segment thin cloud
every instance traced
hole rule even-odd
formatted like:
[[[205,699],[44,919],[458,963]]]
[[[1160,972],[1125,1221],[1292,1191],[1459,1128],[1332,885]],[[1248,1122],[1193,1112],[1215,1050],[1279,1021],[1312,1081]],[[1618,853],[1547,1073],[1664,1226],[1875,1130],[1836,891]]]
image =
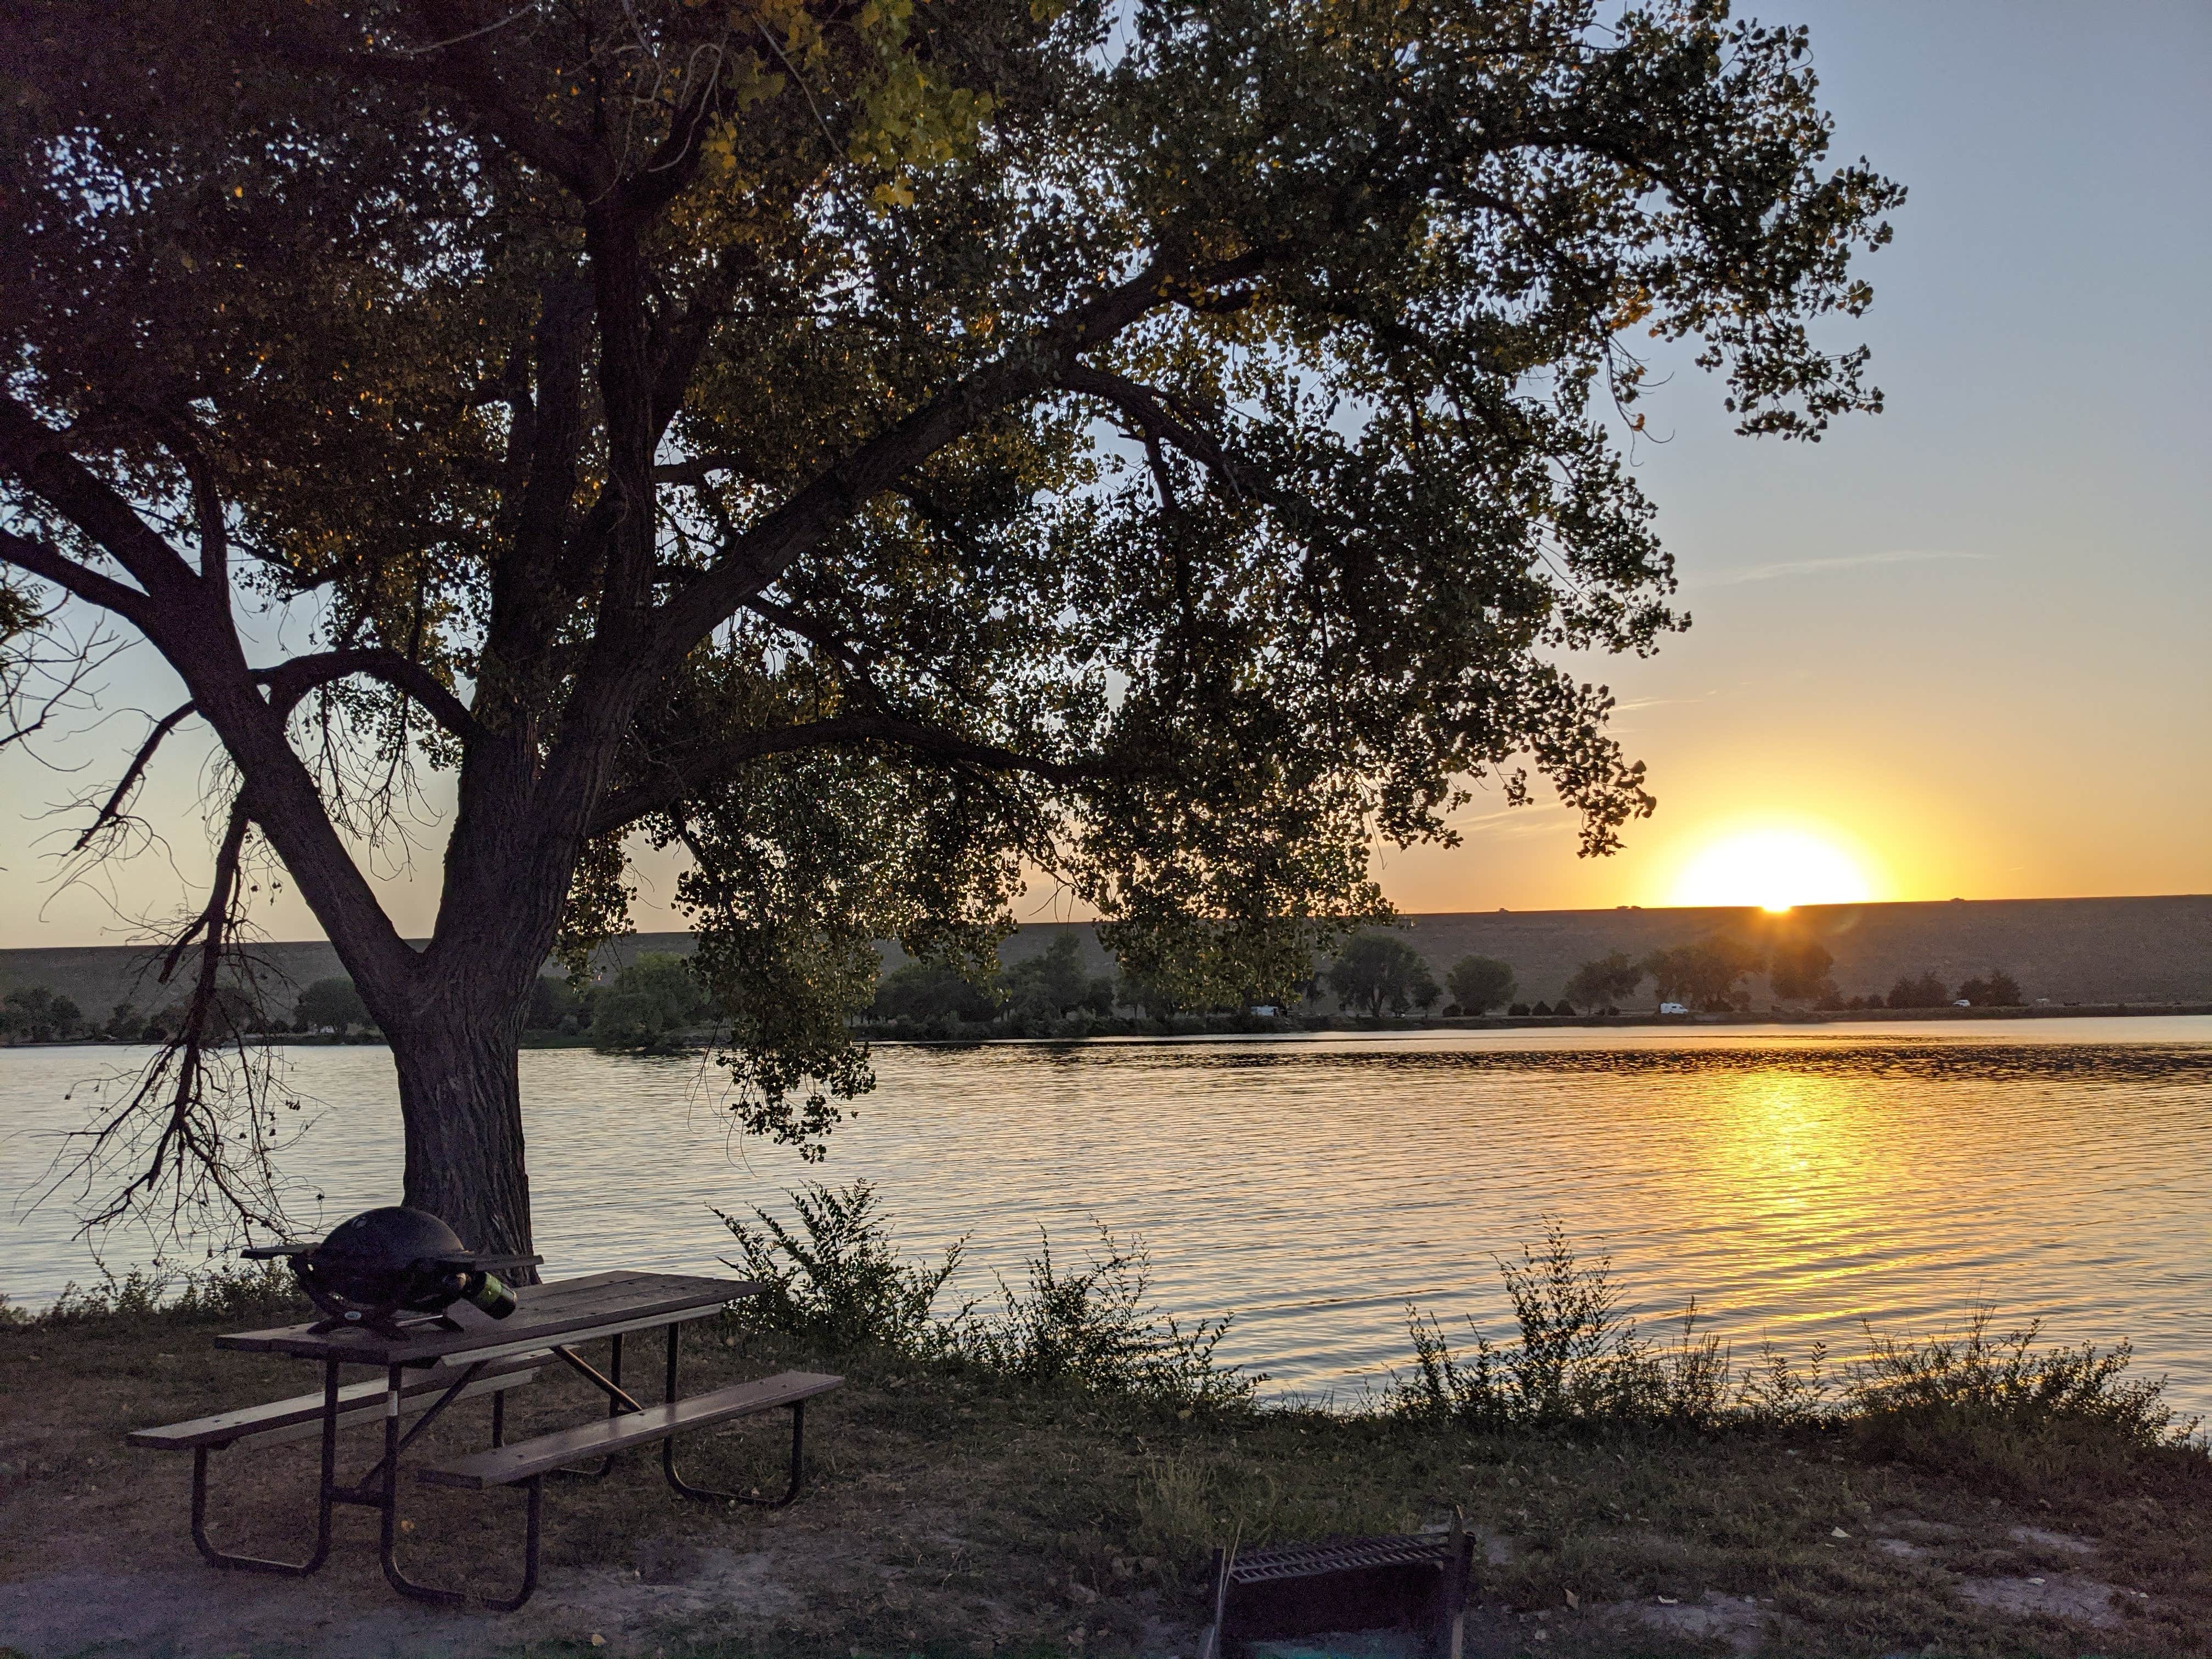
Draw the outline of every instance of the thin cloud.
[[[1772,562],[1699,578],[1686,586],[1713,587],[1760,581],[1851,568],[1936,562],[1984,562],[1995,556],[1990,554],[1953,550],[1897,550],[1866,554]]]

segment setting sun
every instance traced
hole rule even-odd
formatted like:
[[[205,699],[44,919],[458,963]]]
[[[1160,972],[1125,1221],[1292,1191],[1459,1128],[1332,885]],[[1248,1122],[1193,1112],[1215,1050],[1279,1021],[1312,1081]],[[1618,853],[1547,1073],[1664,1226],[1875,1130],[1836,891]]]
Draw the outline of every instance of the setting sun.
[[[1874,897],[1874,885],[1859,859],[1833,839],[1812,830],[1783,828],[1761,828],[1730,833],[1704,846],[1686,860],[1674,884],[1669,902],[1684,906],[1758,906],[1778,913],[1802,904],[1862,902]]]

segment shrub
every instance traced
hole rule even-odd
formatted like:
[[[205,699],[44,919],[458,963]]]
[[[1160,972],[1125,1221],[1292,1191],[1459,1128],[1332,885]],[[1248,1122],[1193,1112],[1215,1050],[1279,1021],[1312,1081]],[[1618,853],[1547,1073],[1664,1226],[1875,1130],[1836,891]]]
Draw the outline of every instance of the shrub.
[[[280,1316],[302,1312],[309,1307],[288,1267],[280,1261],[219,1265],[204,1270],[176,1272],[135,1267],[121,1276],[103,1272],[103,1282],[87,1289],[70,1281],[52,1305],[37,1313],[10,1305],[0,1297],[0,1328],[53,1328],[81,1325],[108,1319],[172,1318],[194,1322]]]
[[[1523,1245],[1521,1261],[1498,1263],[1520,1333],[1516,1342],[1498,1348],[1469,1322],[1476,1346],[1465,1363],[1450,1348],[1434,1317],[1408,1309],[1416,1370],[1413,1382],[1393,1381],[1386,1403],[1401,1414],[1485,1430],[1592,1426],[1708,1425],[1740,1402],[1731,1398],[1729,1352],[1712,1334],[1702,1332],[1694,1302],[1686,1310],[1674,1340],[1662,1346],[1644,1339],[1633,1321],[1621,1318],[1608,1257],[1585,1267],[1553,1221],[1540,1254]],[[1771,1416],[1813,1393],[1813,1384],[1770,1351],[1758,1385],[1761,1414]]]
[[[743,1261],[726,1263],[762,1284],[762,1291],[740,1304],[738,1318],[757,1328],[793,1335],[838,1352],[872,1344],[915,1353],[943,1352],[950,1344],[951,1328],[967,1317],[966,1305],[945,1322],[934,1317],[934,1300],[957,1270],[964,1252],[965,1238],[949,1247],[939,1264],[925,1267],[904,1263],[877,1210],[877,1190],[865,1180],[840,1189],[813,1182],[790,1195],[799,1224],[795,1231],[763,1210],[754,1209],[759,1229],[720,1210],[714,1211],[736,1240]]]
[[[2135,1455],[2191,1443],[2199,1419],[2181,1418],[2163,1401],[2164,1379],[2128,1376],[2132,1354],[2126,1342],[2105,1352],[2090,1344],[2036,1350],[2040,1322],[2000,1335],[1992,1334],[1993,1312],[1981,1307],[1972,1311],[1964,1334],[1901,1340],[1868,1332],[1869,1353],[1846,1374],[1845,1404],[1855,1434],[1871,1453],[1960,1473],[1997,1476],[2018,1486],[2067,1484],[2120,1469]]]
[[[1140,1243],[1123,1246],[1102,1225],[1099,1249],[1073,1273],[1054,1259],[1048,1236],[1028,1263],[1021,1291],[1000,1282],[1006,1305],[995,1316],[978,1317],[972,1300],[940,1317],[933,1305],[965,1256],[964,1237],[933,1266],[909,1265],[896,1249],[871,1184],[860,1182],[840,1189],[816,1184],[790,1194],[798,1222],[793,1228],[756,1208],[757,1226],[719,1210],[714,1212],[738,1241],[742,1261],[726,1263],[763,1285],[733,1316],[743,1323],[842,1351],[873,1344],[920,1357],[952,1357],[1031,1385],[1089,1389],[1149,1396],[1188,1407],[1219,1410],[1249,1406],[1265,1377],[1219,1362],[1214,1355],[1231,1319],[1203,1320],[1189,1328],[1146,1305],[1151,1261]]]
[[[1146,1305],[1152,1262],[1140,1242],[1124,1246],[1101,1224],[1098,1247],[1083,1268],[1070,1273],[1054,1262],[1048,1237],[1042,1234],[1039,1255],[1026,1261],[1026,1288],[1019,1293],[1000,1282],[1006,1308],[998,1317],[975,1322],[960,1334],[961,1350],[971,1359],[1021,1382],[1146,1395],[1193,1407],[1219,1409],[1249,1407],[1265,1376],[1218,1362],[1214,1353],[1233,1316],[1199,1321],[1190,1328]]]
[[[1867,1357],[1845,1369],[1833,1399],[1823,1348],[1798,1361],[1763,1343],[1758,1358],[1740,1368],[1690,1304],[1673,1340],[1655,1345],[1620,1315],[1608,1259],[1581,1264],[1557,1224],[1548,1225],[1544,1248],[1499,1265],[1520,1331],[1517,1341],[1496,1346],[1474,1328],[1472,1353],[1455,1353],[1433,1316],[1408,1308],[1414,1362],[1411,1378],[1394,1378],[1384,1404],[1396,1416],[1487,1431],[1563,1429],[1614,1432],[1666,1427],[1826,1427],[1850,1434],[1871,1455],[1929,1465],[1941,1471],[2061,1492],[2129,1479],[2145,1456],[2187,1456],[2201,1472],[2206,1450],[2196,1418],[2183,1419],[2163,1401],[2164,1378],[2129,1377],[2130,1347],[2037,1346],[2039,1324],[1995,1337],[1990,1311],[1978,1309],[1962,1335],[1898,1340],[1868,1330]]]

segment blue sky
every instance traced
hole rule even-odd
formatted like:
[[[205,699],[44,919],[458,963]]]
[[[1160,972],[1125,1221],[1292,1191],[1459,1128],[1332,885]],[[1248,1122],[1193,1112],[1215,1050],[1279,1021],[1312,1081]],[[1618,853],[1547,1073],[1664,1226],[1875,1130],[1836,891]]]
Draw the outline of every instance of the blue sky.
[[[1686,863],[1731,830],[1778,825],[1848,850],[1882,898],[2027,896],[2212,890],[2212,569],[2203,483],[2209,423],[2206,279],[2212,269],[2212,8],[2198,3],[2078,5],[1796,1],[1749,9],[1763,21],[1808,22],[1843,158],[1863,155],[1911,188],[1894,243],[1866,264],[1878,298],[1863,327],[1889,409],[1805,447],[1733,437],[1712,381],[1685,368],[1644,406],[1658,438],[1635,451],[1696,623],[1650,661],[1595,665],[1623,699],[1620,731],[1650,768],[1662,809],[1613,860],[1577,860],[1566,815],[1551,807],[1505,815],[1481,799],[1462,813],[1463,846],[1389,854],[1384,886],[1408,910],[1666,903]],[[42,885],[40,809],[72,784],[11,755],[0,761],[0,939],[10,945],[82,944],[122,936],[116,915],[96,893]],[[114,877],[123,912],[166,911],[206,862],[196,799],[206,750],[177,744],[146,797],[170,849]],[[386,885],[403,928],[424,932],[434,910],[434,830],[426,826],[425,852]],[[163,674],[137,660],[110,701],[170,707]],[[304,909],[281,899],[263,917],[277,938],[316,933]],[[648,870],[640,925],[665,925],[669,872]],[[106,735],[119,752],[137,734],[120,721]]]

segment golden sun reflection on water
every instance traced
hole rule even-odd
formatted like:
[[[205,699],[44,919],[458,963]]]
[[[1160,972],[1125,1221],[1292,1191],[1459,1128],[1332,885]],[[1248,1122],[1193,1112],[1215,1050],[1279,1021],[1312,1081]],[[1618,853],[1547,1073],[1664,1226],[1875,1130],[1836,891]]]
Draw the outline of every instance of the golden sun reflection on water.
[[[1928,1170],[1905,1153],[1905,1144],[1879,1096],[1872,1098],[1856,1079],[1778,1067],[1707,1079],[1705,1089],[1684,1097],[1686,1143],[1696,1151],[1705,1177],[1693,1200],[1705,1219],[1726,1212],[1737,1250],[1756,1264],[1774,1334],[1811,1316],[1864,1271],[1861,1240],[1889,1217],[1910,1212],[1925,1200],[1918,1188]]]

